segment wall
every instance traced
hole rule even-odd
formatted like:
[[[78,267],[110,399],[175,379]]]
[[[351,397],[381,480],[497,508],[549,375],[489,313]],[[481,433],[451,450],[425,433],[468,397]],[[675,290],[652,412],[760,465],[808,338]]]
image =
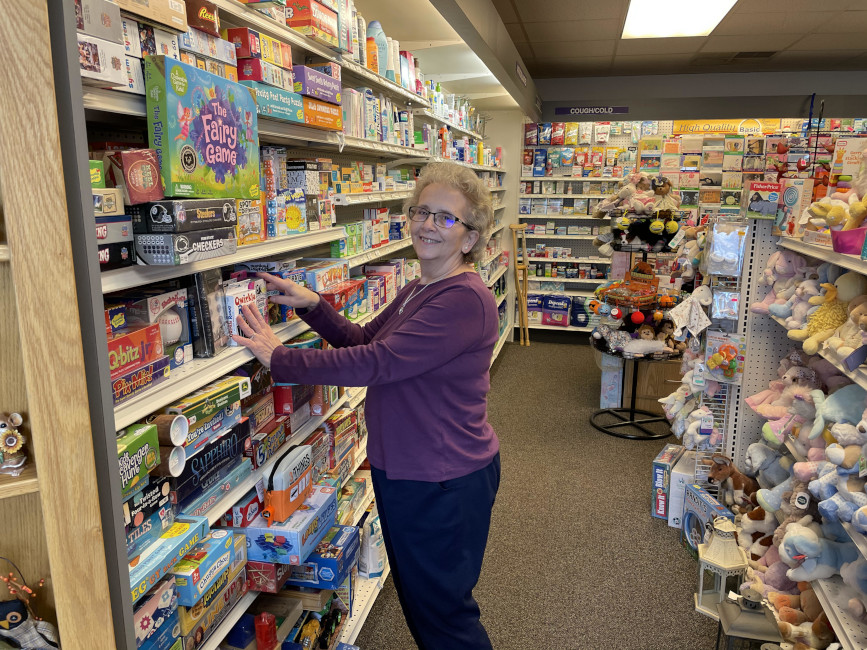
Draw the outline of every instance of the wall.
[[[758,117],[808,117],[811,94],[817,93],[813,115],[818,114],[820,100],[825,99],[825,116],[860,116],[865,113],[867,85],[855,82],[857,72],[784,72],[780,73],[739,73],[626,76],[536,80],[537,89],[543,100],[543,121],[569,121],[569,116],[555,116],[555,108],[561,106],[594,106],[598,105],[627,106],[630,112],[616,115],[612,119],[644,120],[649,119],[696,119]]]

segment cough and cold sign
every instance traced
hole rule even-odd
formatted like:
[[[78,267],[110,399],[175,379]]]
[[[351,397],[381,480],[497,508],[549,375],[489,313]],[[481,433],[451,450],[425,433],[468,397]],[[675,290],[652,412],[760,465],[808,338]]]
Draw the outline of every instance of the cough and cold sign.
[[[600,115],[625,114],[629,112],[629,106],[582,106],[580,107],[559,107],[555,108],[555,115],[585,116]]]

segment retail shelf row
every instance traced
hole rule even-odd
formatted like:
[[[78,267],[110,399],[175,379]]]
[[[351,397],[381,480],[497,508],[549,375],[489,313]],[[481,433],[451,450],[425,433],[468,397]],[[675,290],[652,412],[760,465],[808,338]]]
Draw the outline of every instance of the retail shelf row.
[[[547,239],[570,240],[591,240],[596,239],[597,236],[592,234],[586,235],[575,235],[537,234],[528,234],[525,236],[529,239]]]
[[[430,105],[429,101],[381,75],[375,73],[356,62],[344,54],[340,58],[341,70],[341,74],[359,78],[366,82],[375,84],[378,88],[393,96],[399,97],[424,109],[429,109]]]
[[[359,254],[342,258],[349,263],[350,268],[356,267],[398,251],[411,245],[412,241],[410,236],[401,240],[393,241],[383,246],[369,250]]]
[[[528,281],[531,282],[535,281],[540,282],[555,282],[574,283],[597,284],[601,284],[607,282],[607,278],[600,279],[598,278],[577,278],[545,277],[528,275]]]
[[[498,307],[506,300],[510,292],[506,292],[504,293],[498,297],[496,297],[496,303]]]
[[[416,109],[412,111],[414,115],[429,119],[434,122],[450,127],[454,131],[465,134],[470,137],[481,140],[484,139],[482,135],[474,131],[470,130],[440,116],[427,109]]]
[[[610,259],[597,258],[593,257],[562,257],[558,258],[529,256],[526,261],[535,262],[541,262],[556,263],[560,262],[569,263],[589,263],[603,265],[610,265],[611,263]],[[519,257],[517,261],[523,261],[523,257]]]
[[[349,403],[350,408],[356,408],[365,400],[366,396],[367,388],[365,387],[360,387],[354,388],[349,392]]]
[[[465,162],[456,160],[447,159],[439,157],[433,156],[429,162],[452,162],[463,165],[478,171],[489,171],[501,173],[507,173],[504,168]]]
[[[552,193],[544,194],[546,193],[530,194],[525,193],[517,195],[520,198],[575,198],[584,199],[582,198],[590,199],[594,198],[599,199],[605,198],[609,195],[600,193],[592,194],[559,193]]]
[[[592,327],[559,326],[545,325],[531,323],[527,326],[531,329],[559,331],[582,332],[592,332],[594,328]]]
[[[546,290],[529,290],[529,292],[540,295],[563,295],[571,297],[594,297],[594,291],[572,291],[566,290],[562,291]]]
[[[503,265],[496,272],[492,274],[490,278],[486,283],[487,287],[492,287],[497,280],[507,271],[508,267],[509,266]]]
[[[520,214],[518,218],[522,219],[539,220],[545,219],[556,220],[591,220],[599,222],[600,219],[591,215],[570,215],[548,214]]]
[[[354,205],[392,201],[401,201],[411,196],[411,191],[400,190],[402,191],[387,191],[367,192],[360,194],[338,194],[334,196],[333,203],[338,206]]]
[[[502,255],[502,249],[499,249],[494,252],[488,255],[482,259],[479,263],[482,267],[486,266],[495,260]]]
[[[500,223],[495,225],[494,229],[492,230],[491,235],[493,235],[497,233],[505,228],[507,224],[503,222]]]
[[[867,274],[867,260],[862,260],[859,256],[840,253],[835,252],[830,248],[803,242],[802,240],[785,237],[781,237],[778,242],[778,246],[806,256],[813,257],[862,274]]]
[[[493,365],[509,337],[510,334],[515,324],[510,322],[504,330],[500,336],[496,345],[494,349],[489,367]]]
[[[356,585],[354,612],[344,625],[339,641],[343,643],[354,644],[372,608],[390,573],[390,568],[387,564],[381,577],[373,578],[359,578]]]
[[[524,181],[593,181],[597,182],[608,181],[622,181],[624,177],[583,177],[561,176],[522,176],[519,180]]]
[[[158,266],[137,265],[104,272],[100,276],[103,294],[184,276],[202,271],[275,256],[327,243],[346,237],[345,230],[340,226],[266,241],[266,242],[239,247],[236,253],[195,262],[189,264]]]

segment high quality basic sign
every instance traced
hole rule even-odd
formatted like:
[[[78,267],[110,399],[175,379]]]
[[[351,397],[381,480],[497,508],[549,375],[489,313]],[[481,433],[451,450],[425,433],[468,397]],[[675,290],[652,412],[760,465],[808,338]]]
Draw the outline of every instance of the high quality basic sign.
[[[629,112],[628,106],[582,106],[578,107],[559,107],[555,108],[555,115],[571,115],[575,116],[586,115],[597,115],[620,114],[624,114]]]

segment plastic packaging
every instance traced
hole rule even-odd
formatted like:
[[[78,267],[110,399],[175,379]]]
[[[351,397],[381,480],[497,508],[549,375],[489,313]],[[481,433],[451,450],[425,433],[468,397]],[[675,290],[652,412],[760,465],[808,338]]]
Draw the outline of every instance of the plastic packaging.
[[[720,222],[715,224],[709,234],[705,258],[707,275],[740,276],[746,241],[750,226],[744,223],[736,222]]]

